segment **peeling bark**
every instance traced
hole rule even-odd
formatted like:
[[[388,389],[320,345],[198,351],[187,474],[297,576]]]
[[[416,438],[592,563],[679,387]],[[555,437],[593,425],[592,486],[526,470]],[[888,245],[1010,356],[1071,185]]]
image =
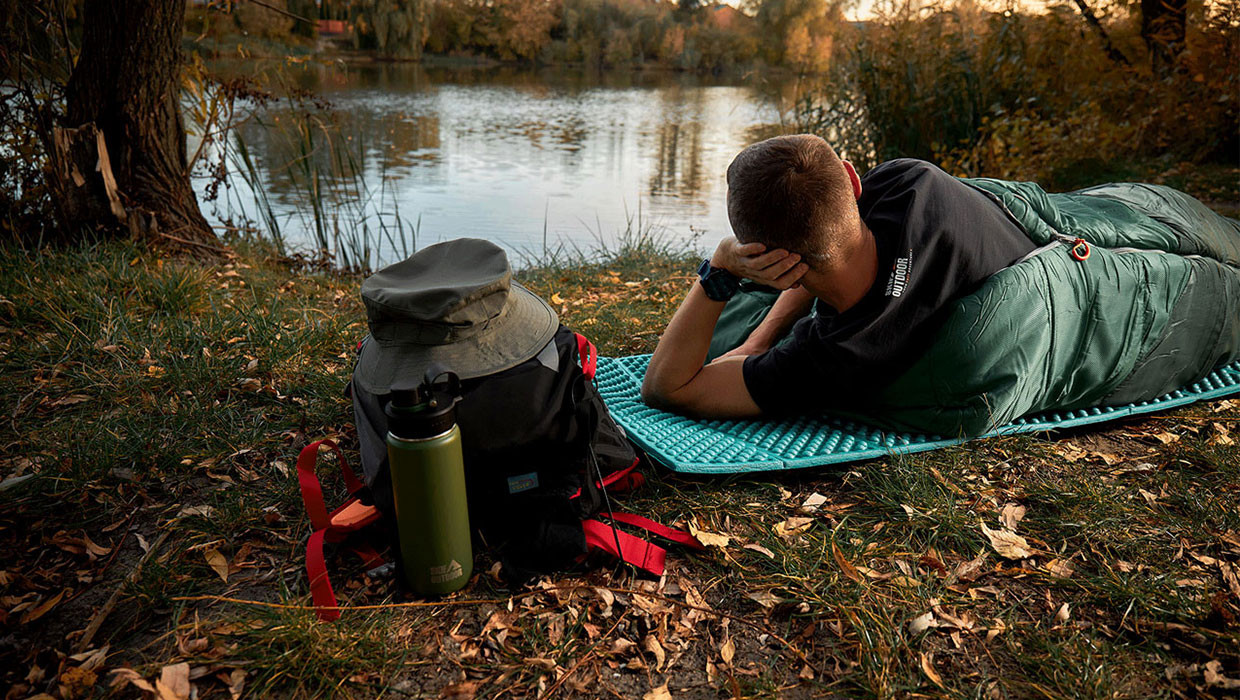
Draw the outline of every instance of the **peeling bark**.
[[[81,52],[67,87],[66,129],[57,134],[57,147],[64,157],[58,167],[68,178],[61,186],[77,185],[74,169],[87,183],[67,189],[66,215],[72,224],[104,225],[199,250],[210,248],[217,238],[202,215],[190,183],[186,159],[185,132],[179,103],[180,81],[180,47],[184,18],[185,0],[88,0],[85,6]]]

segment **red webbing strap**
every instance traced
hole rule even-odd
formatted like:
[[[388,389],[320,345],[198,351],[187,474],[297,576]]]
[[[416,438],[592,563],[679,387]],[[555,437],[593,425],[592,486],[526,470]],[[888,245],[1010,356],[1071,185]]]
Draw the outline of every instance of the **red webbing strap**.
[[[336,454],[346,486],[351,494],[363,488],[363,484],[349,468],[342,451],[333,441],[324,439],[310,444],[300,452],[297,462],[298,480],[302,496],[314,530],[322,530],[330,526],[330,519],[324,501],[322,489],[315,470],[320,446],[325,444],[331,448]]]
[[[584,520],[582,524],[586,539],[587,546],[593,549],[600,549],[634,566],[655,576],[662,576],[665,569],[666,551],[657,545],[614,528],[596,520]],[[620,551],[616,550],[618,540]]]
[[[322,621],[334,621],[341,616],[328,574],[323,552],[325,530],[318,530],[311,535],[308,542],[306,552],[306,564],[310,588],[317,615]]]
[[[617,522],[640,528],[654,535],[661,537],[678,544],[702,551],[704,546],[698,539],[688,532],[670,527],[638,515],[622,512],[612,512],[610,513],[600,513],[599,517],[607,517]]]
[[[593,380],[596,372],[598,355],[596,347],[584,336],[579,333],[573,333],[576,337],[579,357],[583,373],[588,378]]]
[[[635,458],[632,464],[625,468],[611,473],[602,479],[596,481],[596,488],[607,489],[623,479],[624,484],[611,491],[626,491],[634,489],[645,483],[644,477],[632,471],[639,465],[639,458]],[[568,498],[572,499],[578,498],[583,490],[579,488],[576,492]]]
[[[369,544],[362,542],[349,545],[350,550],[361,559],[368,572],[372,569],[385,564],[386,560]]]

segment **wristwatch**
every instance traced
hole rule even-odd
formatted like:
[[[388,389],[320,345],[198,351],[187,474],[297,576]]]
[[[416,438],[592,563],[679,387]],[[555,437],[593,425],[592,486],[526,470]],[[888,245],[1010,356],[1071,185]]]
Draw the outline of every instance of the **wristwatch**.
[[[741,280],[726,269],[712,266],[709,259],[704,259],[698,269],[699,281],[708,298],[717,301],[725,302],[732,298],[739,289]]]

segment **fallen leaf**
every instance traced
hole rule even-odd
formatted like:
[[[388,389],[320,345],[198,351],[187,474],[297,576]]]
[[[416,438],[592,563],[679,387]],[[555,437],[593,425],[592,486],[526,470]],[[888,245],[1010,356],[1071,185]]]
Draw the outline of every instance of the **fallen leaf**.
[[[800,512],[809,514],[817,511],[823,504],[827,502],[827,498],[822,494],[815,492],[805,499],[799,508]]]
[[[1070,561],[1056,558],[1046,563],[1045,566],[1046,571],[1057,578],[1067,578],[1071,577],[1075,570]]]
[[[1151,508],[1157,506],[1157,495],[1145,489],[1138,489],[1138,492]]]
[[[775,595],[768,590],[764,590],[759,592],[747,594],[747,597],[756,602],[761,606],[768,609],[772,608],[783,601],[783,599]]]
[[[941,677],[933,667],[933,655],[922,652],[920,654],[921,667],[928,679],[941,688],[945,688]]]
[[[1212,660],[1205,665],[1204,676],[1207,685],[1220,687],[1229,690],[1240,689],[1240,679],[1231,679],[1223,675],[1221,662],[1217,660]]]
[[[247,672],[242,669],[233,669],[227,679],[227,684],[231,700],[238,700],[243,694]]]
[[[990,530],[983,521],[980,528],[989,540],[992,547],[999,555],[1009,559],[1017,560],[1027,558],[1033,555],[1033,551],[1029,547],[1028,543],[1025,538],[1007,530]]]
[[[775,525],[774,528],[775,533],[781,537],[788,538],[807,530],[813,525],[813,518],[807,517],[791,517],[786,520]]]
[[[836,562],[844,576],[853,581],[859,583],[863,582],[863,578],[851,562],[848,561],[834,541],[832,543],[833,555]]]
[[[643,641],[642,648],[654,655],[656,662],[654,667],[656,671],[660,670],[665,662],[666,658],[666,653],[659,641],[652,635],[648,635]]]
[[[1219,560],[1217,565],[1225,582],[1235,598],[1240,602],[1240,575],[1238,575],[1235,566],[1225,561]]]
[[[1000,521],[1007,530],[1015,531],[1019,522],[1025,517],[1027,510],[1025,506],[1020,505],[1013,503],[1009,503],[1003,506],[1000,516]]]
[[[54,596],[46,599],[36,607],[24,613],[20,621],[23,624],[27,624],[36,620],[44,615],[57,605],[65,595],[66,589],[63,589]]]
[[[557,293],[553,293],[549,300],[553,304],[557,305],[561,305],[564,303],[564,299]]]
[[[472,681],[464,681],[446,686],[440,691],[440,698],[443,700],[473,700],[481,683],[482,682],[474,680]]]
[[[938,627],[939,625],[932,611],[927,612],[912,619],[909,623],[910,632],[915,636],[920,634],[925,631],[932,628]]]
[[[523,659],[525,664],[546,671],[553,671],[557,665],[554,659],[538,657],[527,657]]]
[[[688,527],[691,535],[698,539],[703,545],[721,548],[727,547],[730,542],[730,537],[726,535],[698,529],[693,520],[688,520]]]
[[[122,667],[111,671],[113,678],[109,685],[114,688],[127,684],[131,684],[143,691],[154,693],[156,692],[155,688],[139,674],[132,669]]]
[[[758,544],[751,543],[749,544],[743,545],[743,549],[754,551],[764,555],[774,560],[774,553],[770,550]]]
[[[178,513],[178,517],[182,517],[199,516],[209,518],[213,516],[215,512],[214,507],[205,505],[203,506],[184,506]]]
[[[100,648],[73,655],[69,658],[78,663],[80,668],[87,670],[93,670],[101,666],[106,659],[110,647],[106,645]]]
[[[1055,621],[1059,624],[1064,624],[1068,622],[1070,618],[1070,605],[1067,603],[1063,603],[1058,609],[1054,617]]]
[[[160,678],[156,680],[155,686],[161,700],[189,700],[191,688],[189,675],[190,667],[188,663],[183,662],[177,664],[167,665],[162,668]]]
[[[730,636],[723,644],[720,649],[720,655],[723,662],[730,666],[735,654],[735,644]]]
[[[957,581],[973,581],[979,576],[988,555],[983,549],[974,559],[960,563],[953,568],[946,579],[946,583],[951,584]]]
[[[254,378],[243,378],[237,382],[237,386],[243,391],[252,392],[257,392],[262,388],[262,384],[261,380]]]
[[[672,696],[668,688],[668,684],[664,683],[663,685],[652,689],[643,695],[642,700],[671,700]]]
[[[229,571],[229,565],[227,559],[216,549],[211,549],[204,552],[204,557],[209,566],[219,575],[223,582],[227,583]]]

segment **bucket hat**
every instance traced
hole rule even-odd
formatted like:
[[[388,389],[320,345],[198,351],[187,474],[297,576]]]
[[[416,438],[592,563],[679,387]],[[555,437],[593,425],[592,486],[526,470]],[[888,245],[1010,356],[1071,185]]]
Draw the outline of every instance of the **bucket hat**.
[[[387,394],[396,382],[420,381],[429,366],[437,363],[464,379],[492,374],[515,366],[538,354],[552,339],[559,325],[556,313],[546,302],[514,281],[506,254],[495,244],[481,239],[463,238],[432,245],[368,277],[360,287],[371,334],[363,344],[353,379],[365,390],[373,394]]]

